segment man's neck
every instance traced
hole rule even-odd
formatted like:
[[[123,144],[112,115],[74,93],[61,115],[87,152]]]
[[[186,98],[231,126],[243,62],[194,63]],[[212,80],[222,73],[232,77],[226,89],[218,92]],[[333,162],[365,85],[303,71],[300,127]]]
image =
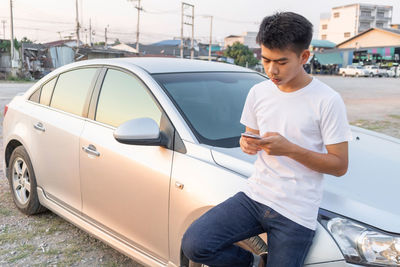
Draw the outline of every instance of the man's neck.
[[[286,83],[283,85],[279,85],[278,87],[281,91],[289,93],[292,92],[294,92],[305,87],[306,86],[312,81],[312,77],[305,72],[306,71],[301,71],[300,73],[287,83]]]

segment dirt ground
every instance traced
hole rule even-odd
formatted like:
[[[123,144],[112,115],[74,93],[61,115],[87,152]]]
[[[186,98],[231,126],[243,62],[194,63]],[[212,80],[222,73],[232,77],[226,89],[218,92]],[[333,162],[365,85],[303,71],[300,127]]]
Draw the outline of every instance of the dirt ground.
[[[47,212],[34,216],[25,216],[17,210],[13,202],[8,183],[2,171],[0,171],[0,266],[142,266],[69,223],[51,212]],[[395,137],[400,138],[400,79],[372,78],[347,78],[327,76],[319,76],[318,78],[329,85],[341,94],[346,104],[350,123],[357,126],[384,133]],[[21,91],[25,91],[31,84],[0,84],[0,107],[2,112],[5,103],[9,102],[12,96]],[[3,152],[1,152],[0,161],[2,165]],[[3,151],[1,142],[0,151]]]

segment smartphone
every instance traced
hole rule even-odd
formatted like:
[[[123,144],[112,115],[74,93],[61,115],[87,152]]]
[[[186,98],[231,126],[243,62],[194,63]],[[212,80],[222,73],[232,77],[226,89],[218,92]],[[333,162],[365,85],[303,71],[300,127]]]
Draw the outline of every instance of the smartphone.
[[[242,136],[255,139],[261,139],[261,137],[259,135],[248,132],[245,132],[241,134]]]

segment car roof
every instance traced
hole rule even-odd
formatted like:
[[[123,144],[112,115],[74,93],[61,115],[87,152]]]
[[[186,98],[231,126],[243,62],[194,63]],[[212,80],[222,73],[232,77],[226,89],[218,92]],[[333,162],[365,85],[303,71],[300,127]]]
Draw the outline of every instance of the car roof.
[[[139,67],[152,74],[159,73],[170,73],[193,72],[206,72],[210,71],[233,72],[254,72],[253,70],[246,68],[227,63],[217,62],[212,62],[200,60],[196,60],[176,58],[143,57],[132,57],[130,58],[97,59],[83,61],[78,65],[95,64],[108,64],[112,65],[125,64],[131,64]]]

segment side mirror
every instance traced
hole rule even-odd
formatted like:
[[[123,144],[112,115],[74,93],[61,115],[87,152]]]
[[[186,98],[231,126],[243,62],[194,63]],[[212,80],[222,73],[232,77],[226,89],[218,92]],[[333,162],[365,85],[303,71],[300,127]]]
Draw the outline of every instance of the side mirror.
[[[127,121],[122,124],[114,131],[113,135],[116,140],[121,143],[127,144],[138,145],[161,146],[165,146],[167,143],[167,139],[164,135],[160,130],[158,125],[153,119],[149,118],[138,118]]]

